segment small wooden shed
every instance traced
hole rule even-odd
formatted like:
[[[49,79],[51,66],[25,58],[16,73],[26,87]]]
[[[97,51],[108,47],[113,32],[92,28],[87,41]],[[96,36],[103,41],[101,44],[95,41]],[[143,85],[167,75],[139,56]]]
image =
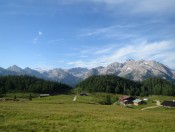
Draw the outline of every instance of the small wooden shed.
[[[134,97],[126,96],[121,96],[119,99],[119,101],[120,103],[125,105],[126,104],[132,104],[134,102],[132,101],[136,99]]]
[[[43,97],[47,97],[51,95],[49,94],[40,94],[39,96],[40,98]]]
[[[134,101],[133,99],[133,104],[136,106],[140,105],[144,103],[144,101],[140,99],[135,99]]]
[[[161,104],[165,107],[174,107],[175,109],[175,101],[174,100],[172,101],[165,101]]]

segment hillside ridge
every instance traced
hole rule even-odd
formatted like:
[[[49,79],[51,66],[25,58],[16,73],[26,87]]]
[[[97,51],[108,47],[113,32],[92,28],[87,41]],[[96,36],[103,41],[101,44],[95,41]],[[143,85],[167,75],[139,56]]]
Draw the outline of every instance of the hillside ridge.
[[[42,70],[41,68],[33,69],[32,69],[28,67],[23,69],[15,65],[12,66],[6,69],[2,68],[0,68],[0,76],[11,75],[24,75],[35,76],[35,77],[53,81],[60,82],[67,84],[71,86],[74,86],[83,80],[84,80],[89,77],[95,75],[114,75],[137,81],[142,81],[148,78],[157,77],[169,80],[174,80],[175,78],[175,70],[171,69],[163,64],[160,63],[155,61],[145,60],[127,60],[126,62],[122,63],[116,62],[112,63],[105,67],[100,66],[95,68],[89,69],[80,67],[67,69],[55,68],[49,70],[47,69]]]

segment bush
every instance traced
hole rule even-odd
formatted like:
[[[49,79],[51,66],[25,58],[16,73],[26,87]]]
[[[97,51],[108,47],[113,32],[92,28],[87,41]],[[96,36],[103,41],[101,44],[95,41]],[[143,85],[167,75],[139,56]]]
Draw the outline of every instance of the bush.
[[[32,101],[32,97],[30,93],[29,97],[29,101]]]
[[[110,95],[106,95],[106,96],[103,101],[98,102],[103,105],[111,105],[112,104],[111,97]]]

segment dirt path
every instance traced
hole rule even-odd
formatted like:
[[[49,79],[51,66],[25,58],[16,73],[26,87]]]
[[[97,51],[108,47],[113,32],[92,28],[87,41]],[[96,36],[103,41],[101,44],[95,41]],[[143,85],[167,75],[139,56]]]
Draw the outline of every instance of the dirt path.
[[[151,106],[144,108],[140,109],[143,110],[156,108],[162,106],[160,102],[161,101],[155,100],[156,102],[156,106]]]
[[[77,97],[76,95],[73,99],[73,101],[76,101]]]
[[[158,106],[152,106],[141,109],[142,110],[151,109],[156,108],[161,106],[162,105]]]

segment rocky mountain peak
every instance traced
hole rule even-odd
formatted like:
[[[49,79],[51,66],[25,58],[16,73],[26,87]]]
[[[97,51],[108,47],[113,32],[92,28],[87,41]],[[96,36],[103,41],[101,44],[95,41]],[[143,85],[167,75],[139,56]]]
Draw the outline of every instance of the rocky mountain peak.
[[[106,67],[99,66],[99,67],[94,68],[90,69],[77,67],[77,68],[66,69],[56,68],[49,70],[44,70],[39,68],[35,69],[32,69],[28,67],[24,69],[22,69],[18,66],[14,65],[6,69],[0,68],[0,74],[1,76],[8,75],[28,75],[49,80],[62,82],[73,86],[75,85],[82,80],[94,75],[114,75],[134,80],[141,81],[148,78],[152,77],[156,77],[163,78],[168,80],[172,80],[175,79],[175,70],[173,70],[162,64],[158,62],[149,60],[132,60],[130,59],[123,63],[115,62],[110,64]]]
[[[115,62],[113,63],[108,65],[107,67],[108,69],[112,68],[113,69],[118,68],[122,68],[123,67],[123,63]]]
[[[19,67],[15,65],[12,66],[8,67],[10,68],[6,68],[10,71],[18,72],[22,72],[22,69]]]

